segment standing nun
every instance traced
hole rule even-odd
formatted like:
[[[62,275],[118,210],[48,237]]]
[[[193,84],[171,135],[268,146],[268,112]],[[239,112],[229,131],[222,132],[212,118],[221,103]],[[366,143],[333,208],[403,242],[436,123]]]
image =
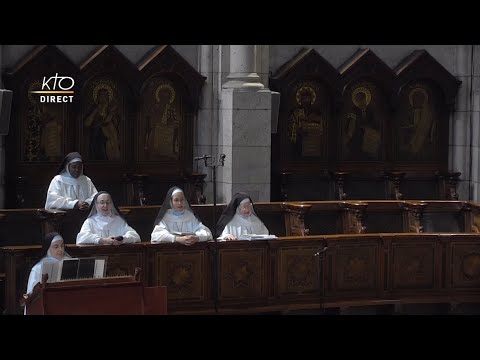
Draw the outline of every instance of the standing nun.
[[[60,165],[56,176],[52,179],[47,192],[45,207],[47,209],[74,209],[87,210],[97,190],[89,177],[83,175],[83,164],[81,155],[77,152],[72,152],[66,156]]]
[[[252,200],[247,194],[239,192],[235,194],[229,204],[224,210],[217,224],[217,233],[221,234],[219,239],[226,240],[237,240],[242,235],[246,234],[269,235],[269,231],[264,224],[255,213]]]
[[[114,204],[110,194],[104,191],[100,191],[95,196],[90,207],[90,212],[83,224],[80,231],[77,235],[76,242],[77,245],[91,244],[104,245],[120,245],[126,243],[135,243],[140,242],[140,236],[125,220],[118,209]]]
[[[165,199],[161,207],[154,223],[154,228],[150,238],[152,243],[168,242],[172,243],[177,242],[186,245],[191,245],[199,241],[205,241],[212,240],[212,234],[209,228],[204,225],[193,211],[185,198],[183,190],[177,187],[171,187],[168,191]]]

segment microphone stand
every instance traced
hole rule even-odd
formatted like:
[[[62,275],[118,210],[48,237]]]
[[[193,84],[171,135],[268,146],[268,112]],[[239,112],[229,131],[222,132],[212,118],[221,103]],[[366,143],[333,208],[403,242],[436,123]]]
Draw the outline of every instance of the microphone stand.
[[[204,160],[204,166],[212,169],[213,195],[213,226],[212,233],[215,244],[213,252],[213,290],[214,304],[215,312],[218,313],[218,287],[219,283],[218,274],[218,263],[219,265],[218,256],[218,243],[216,229],[216,209],[217,203],[216,180],[216,171],[217,167],[222,166],[223,168],[224,164],[226,155],[225,154],[221,154],[217,163],[216,159],[211,156],[205,155],[199,158],[195,158],[195,160]],[[212,159],[209,163],[208,159]]]

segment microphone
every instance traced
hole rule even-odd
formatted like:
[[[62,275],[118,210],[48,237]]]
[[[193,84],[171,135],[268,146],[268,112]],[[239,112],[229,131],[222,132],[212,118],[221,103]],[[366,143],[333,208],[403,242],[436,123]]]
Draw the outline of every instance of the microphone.
[[[195,161],[207,159],[212,157],[210,155],[206,155],[206,154],[200,157],[195,157],[194,159]]]
[[[326,251],[327,251],[328,247],[324,247],[324,248],[313,255],[314,257],[315,255],[315,257],[320,255]]]

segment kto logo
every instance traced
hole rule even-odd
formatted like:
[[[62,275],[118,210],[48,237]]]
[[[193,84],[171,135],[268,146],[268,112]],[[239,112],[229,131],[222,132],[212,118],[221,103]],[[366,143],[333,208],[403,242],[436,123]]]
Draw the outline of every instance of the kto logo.
[[[40,103],[72,103],[74,91],[72,90],[75,84],[75,80],[71,77],[65,76],[58,76],[58,72],[55,75],[49,78],[45,77],[43,79],[41,90],[31,91],[31,93],[42,94],[51,94],[49,95],[40,95]],[[73,94],[71,95],[63,95],[65,94]]]

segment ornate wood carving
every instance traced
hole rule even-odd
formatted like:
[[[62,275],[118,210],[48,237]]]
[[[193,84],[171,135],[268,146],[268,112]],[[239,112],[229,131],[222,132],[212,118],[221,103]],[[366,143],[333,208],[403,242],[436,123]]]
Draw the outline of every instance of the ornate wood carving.
[[[132,179],[137,188],[133,197],[128,198],[130,183],[126,182],[125,174],[148,174],[150,184],[156,188],[152,201],[159,203],[162,192],[175,183],[181,186],[185,176],[192,173],[193,121],[198,105],[201,88],[206,78],[201,75],[170,46],[162,46],[153,50],[143,58],[137,66],[131,63],[115,46],[105,45],[99,47],[76,67],[56,46],[38,46],[13,69],[4,73],[4,83],[15,93],[12,110],[12,124],[7,147],[7,174],[11,174],[7,180],[7,207],[39,207],[44,205],[46,189],[59,164],[67,152],[79,151],[87,164],[85,173],[93,180],[96,186],[111,193],[117,205],[145,204],[145,194],[141,195],[142,182]],[[56,73],[74,78],[75,84],[72,104],[41,103],[34,92],[40,89],[44,75],[50,77]],[[28,187],[22,187],[20,180],[30,183]]]
[[[335,133],[335,126],[332,131],[334,89],[333,85],[338,79],[339,74],[326,60],[313,49],[303,49],[293,58],[281,67],[270,79],[270,88],[281,93],[278,129],[277,133],[272,134],[272,154],[276,154],[272,159],[272,171],[275,176],[292,172],[299,175],[321,174],[328,163],[331,152],[330,145]],[[280,180],[279,178],[280,199],[285,201],[287,195],[284,174]]]
[[[480,205],[479,205],[475,203],[467,203],[465,206],[465,212],[470,215],[469,216],[469,220],[467,217],[466,220],[465,231],[469,231],[477,233],[480,233]]]
[[[266,288],[265,284],[266,276],[265,272],[266,252],[266,248],[250,248],[248,249],[238,249],[234,250],[222,249],[219,250],[219,258],[221,278],[219,280],[219,300],[248,299],[266,297]]]
[[[426,202],[406,202],[401,204],[407,212],[407,219],[408,217],[407,224],[408,230],[412,232],[421,233],[424,231],[423,222],[423,214],[427,204]]]
[[[389,183],[390,191],[388,191],[392,194],[392,198],[396,200],[401,200],[403,199],[403,195],[400,191],[400,185],[406,173],[402,172],[386,172],[385,177]]]
[[[349,173],[347,172],[330,172],[330,174],[334,179],[335,183],[335,194],[337,198],[338,196],[338,200],[346,200],[348,196],[346,192],[344,191],[344,187],[346,179],[349,175]]]
[[[480,285],[480,248],[477,244],[471,243],[460,243],[451,245],[452,257],[453,262],[450,275],[452,287],[457,289],[474,288],[478,288]]]
[[[393,267],[393,274],[394,274],[392,286],[393,290],[411,288],[409,289],[421,288],[429,288],[433,289],[435,286],[434,278],[435,268],[435,243],[431,241],[426,245],[414,244],[405,244],[394,242],[391,247]]]
[[[440,193],[441,197],[447,200],[458,200],[457,185],[460,180],[461,172],[445,172],[437,171],[435,174],[439,181]]]
[[[340,161],[380,161],[386,158],[386,151],[385,144],[388,143],[389,135],[386,129],[390,114],[388,108],[390,91],[394,78],[394,72],[369,49],[359,49],[352,57],[343,64],[339,70],[341,77],[336,86],[342,93],[342,106],[337,121],[339,128],[337,143]],[[342,168],[354,167],[344,164]]]
[[[303,236],[308,235],[309,229],[305,227],[305,216],[309,211],[312,205],[300,204],[284,204],[285,216],[285,227],[287,236]]]
[[[73,256],[109,256],[107,274],[114,275],[133,274],[138,266],[144,269],[142,280],[145,286],[154,286],[162,282],[171,284],[171,296],[167,297],[169,313],[215,313],[210,288],[215,284],[212,258],[214,249],[218,248],[220,254],[218,271],[221,299],[218,303],[218,313],[249,313],[332,307],[411,303],[415,297],[426,303],[445,303],[478,302],[480,298],[480,248],[478,234],[410,234],[323,235],[315,237],[290,237],[276,240],[243,242],[222,242],[215,244],[199,243],[189,247],[172,244],[155,244],[145,243],[124,245],[120,247],[102,246],[81,246],[67,245],[67,251]],[[6,258],[5,286],[6,314],[22,313],[18,301],[26,288],[29,271],[41,255],[41,246],[4,247],[2,252]],[[315,255],[325,249],[325,243],[328,247],[327,256],[321,259]]]
[[[206,293],[206,289],[204,288],[202,279],[206,276],[205,272],[206,260],[204,250],[190,251],[181,251],[184,249],[176,251],[160,252],[156,253],[156,264],[159,265],[154,267],[154,274],[157,284],[167,286],[169,299],[187,301],[201,300],[205,299]]]
[[[335,266],[332,273],[335,283],[336,292],[367,290],[374,290],[377,283],[377,275],[376,271],[378,264],[377,247],[374,243],[366,245],[358,246],[358,244],[344,244],[335,248]]]
[[[360,202],[342,202],[338,204],[344,211],[343,217],[343,221],[344,233],[350,233],[359,234],[367,232],[367,228],[364,221],[365,217],[366,210],[368,206],[368,203]]]
[[[315,246],[305,246],[300,248],[293,247],[289,248],[281,248],[278,254],[279,260],[278,264],[279,270],[279,286],[278,290],[279,296],[291,296],[297,294],[301,294],[305,295],[318,293],[320,291],[319,287],[321,283],[320,279],[321,269],[321,259],[315,256],[318,248]]]
[[[37,209],[37,213],[40,219],[43,221],[42,226],[42,237],[49,233],[54,231],[63,234],[62,230],[62,226],[63,218],[66,213],[65,211],[57,210]]]
[[[316,103],[311,100],[317,93],[319,74],[307,72],[320,68],[316,64],[323,61],[313,49],[304,49],[282,66],[270,80],[271,88],[282,93],[278,133],[272,136],[272,148],[278,156],[272,158],[272,173],[293,172],[297,174],[305,173],[311,176],[319,176],[322,168],[331,171],[349,171],[352,177],[373,172],[405,173],[409,180],[403,190],[407,197],[422,198],[409,188],[410,181],[420,180],[424,184],[429,182],[435,190],[437,185],[433,175],[436,170],[446,171],[448,163],[448,121],[460,82],[425,51],[415,51],[402,61],[396,69],[391,69],[371,49],[360,49],[335,72],[329,71],[328,66],[322,71],[327,74],[321,83],[328,89],[332,121],[328,121],[328,142],[326,158],[319,156],[308,156],[303,136],[298,126],[312,114],[312,123],[321,123],[318,116],[322,111],[313,107]],[[315,192],[294,178],[289,184],[290,200],[302,200],[300,188],[311,194]],[[285,200],[281,180],[272,180],[272,193],[280,192],[280,200]],[[453,178],[446,183],[448,193],[445,198],[455,199],[456,192],[453,188],[455,182]],[[391,186],[397,200],[402,198],[397,177],[393,177]],[[308,107],[297,102],[297,93],[300,100],[304,93]],[[375,199],[383,199],[390,194],[384,192],[375,194]],[[337,188],[332,197],[338,197]],[[317,191],[317,199],[321,192]]]
[[[3,77],[6,88],[13,90],[13,98],[9,133],[6,139],[6,182],[7,186],[6,199],[7,207],[38,207],[44,205],[46,187],[55,173],[59,163],[74,144],[69,130],[75,123],[72,118],[75,103],[79,88],[76,82],[73,88],[73,103],[56,103],[57,96],[34,93],[34,91],[60,90],[57,88],[53,89],[54,83],[50,78],[56,76],[67,76],[78,80],[78,70],[75,66],[56,46],[44,45],[36,47],[21,60],[14,68],[6,70]],[[19,180],[28,180],[29,188],[23,188]],[[51,97],[55,97],[55,102],[51,102]],[[42,89],[44,83],[48,84]]]
[[[396,77],[393,91],[398,94],[395,100],[395,111],[397,115],[393,129],[399,135],[393,139],[400,141],[395,145],[397,152],[395,157],[398,162],[404,164],[404,168],[415,168],[414,163],[421,162],[424,169],[439,169],[443,172],[448,168],[448,126],[450,113],[453,109],[457,92],[461,82],[451,74],[425,50],[415,50],[395,68]]]

